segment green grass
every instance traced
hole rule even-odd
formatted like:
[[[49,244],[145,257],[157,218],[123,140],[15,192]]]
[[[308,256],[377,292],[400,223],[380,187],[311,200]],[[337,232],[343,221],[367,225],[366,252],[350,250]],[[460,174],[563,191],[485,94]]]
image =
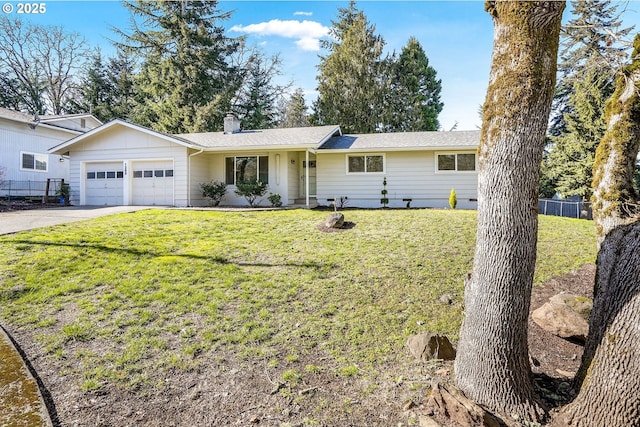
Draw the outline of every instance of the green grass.
[[[327,369],[339,377],[374,375],[385,365],[406,357],[404,346],[407,336],[424,331],[443,333],[456,339],[462,316],[463,278],[472,266],[475,235],[475,212],[444,210],[348,210],[345,217],[357,226],[345,232],[321,233],[316,227],[329,213],[316,211],[226,212],[204,212],[169,210],[149,210],[0,237],[0,313],[4,322],[32,329],[46,354],[66,362],[83,390],[95,390],[109,383],[133,389],[150,385],[153,371],[197,369],[199,355],[223,351],[244,359],[261,359],[269,369],[280,369],[283,380],[293,384]],[[538,265],[535,284],[595,260],[595,242],[592,222],[541,216]],[[305,356],[325,355],[322,366],[308,365]],[[453,305],[445,306],[437,300],[445,293],[453,297]]]

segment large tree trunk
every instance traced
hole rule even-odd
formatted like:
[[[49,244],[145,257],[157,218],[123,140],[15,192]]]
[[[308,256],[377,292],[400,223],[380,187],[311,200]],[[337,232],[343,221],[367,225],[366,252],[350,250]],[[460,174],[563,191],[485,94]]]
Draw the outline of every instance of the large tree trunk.
[[[498,413],[516,415],[525,420],[538,421],[543,415],[543,410],[536,401],[532,385],[527,343],[527,322],[536,256],[539,170],[552,98],[554,91],[560,24],[565,2],[498,1],[486,3],[486,9],[494,18],[494,46],[489,86],[483,110],[484,119],[479,150],[478,227],[474,266],[465,288],[465,318],[461,329],[455,368],[456,385],[471,399]]]
[[[633,172],[640,143],[640,98],[637,93],[640,80],[640,36],[636,36],[632,62],[618,78],[616,90],[606,109],[607,131],[597,150],[594,168],[594,216],[599,245],[593,307],[590,320],[590,328],[576,384],[581,389],[575,400],[564,409],[564,424],[584,427],[607,426],[618,427],[640,425],[640,287],[640,225],[637,214],[637,196],[632,184]]]

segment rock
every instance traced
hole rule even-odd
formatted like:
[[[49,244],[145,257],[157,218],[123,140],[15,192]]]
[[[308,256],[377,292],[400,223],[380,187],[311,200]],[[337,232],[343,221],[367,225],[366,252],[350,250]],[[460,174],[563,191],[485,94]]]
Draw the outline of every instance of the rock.
[[[338,212],[334,212],[326,219],[323,225],[328,228],[340,228],[343,226],[344,222],[344,216],[343,214]]]
[[[449,339],[445,336],[429,333],[418,334],[407,339],[407,345],[411,354],[419,361],[423,362],[434,359],[453,360],[455,357],[456,353]]]
[[[448,305],[452,304],[453,300],[451,296],[447,294],[443,294],[439,299],[440,302],[446,305]]]
[[[588,333],[588,324],[582,315],[577,312],[569,305],[556,301],[555,302],[549,301],[539,308],[532,312],[532,317],[535,323],[545,330],[560,337],[574,339],[584,342]]]
[[[564,292],[562,292],[550,298],[550,303],[556,303],[563,304],[568,306],[574,311],[579,314],[588,322],[593,305],[592,299],[587,297],[576,295]]]
[[[453,387],[449,387],[436,383],[432,389],[428,404],[440,413],[464,427],[474,427],[478,426],[491,427],[499,427],[500,425],[497,419],[479,406],[467,398],[457,389]]]
[[[428,416],[423,415],[419,415],[419,427],[442,427],[441,425],[432,418]]]

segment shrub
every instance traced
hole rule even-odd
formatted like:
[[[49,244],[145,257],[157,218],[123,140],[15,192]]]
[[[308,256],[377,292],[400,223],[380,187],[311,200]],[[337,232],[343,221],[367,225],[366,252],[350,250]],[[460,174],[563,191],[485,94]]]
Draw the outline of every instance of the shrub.
[[[388,192],[386,188],[387,183],[386,178],[386,176],[383,180],[383,188],[381,191],[382,199],[381,197],[380,201],[384,208],[386,208],[388,203],[389,203],[389,200],[387,196]]]
[[[270,193],[270,194],[268,197],[269,202],[271,203],[272,207],[280,207],[282,206],[282,202],[281,197],[279,194],[275,193]]]
[[[208,183],[204,183],[200,184],[202,191],[202,195],[210,200],[212,206],[218,206],[220,202],[226,193],[227,187],[224,182],[212,181]]]
[[[257,180],[258,181],[243,181],[237,182],[236,187],[235,193],[240,196],[244,197],[247,201],[250,207],[254,207],[260,202],[260,198],[266,194],[267,190],[267,184],[261,181]]]
[[[456,193],[454,189],[452,189],[449,198],[449,204],[451,208],[451,209],[455,209],[457,205],[457,198]]]

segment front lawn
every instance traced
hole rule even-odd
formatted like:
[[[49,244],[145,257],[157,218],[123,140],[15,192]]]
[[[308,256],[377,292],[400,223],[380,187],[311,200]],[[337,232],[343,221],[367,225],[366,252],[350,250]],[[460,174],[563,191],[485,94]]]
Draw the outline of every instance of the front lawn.
[[[407,383],[401,396],[429,385],[425,378],[405,379],[415,374],[402,371],[413,363],[403,347],[408,336],[425,331],[444,333],[456,340],[462,314],[463,278],[472,267],[475,233],[475,212],[442,210],[348,210],[344,215],[357,226],[349,230],[325,234],[316,228],[329,212],[303,210],[260,212],[208,212],[169,210],[150,210],[0,237],[0,313],[7,328],[33,340],[33,356],[49,364],[77,396],[104,396],[117,391],[138,396],[161,395],[175,374],[203,380],[211,370],[222,371],[233,365],[248,375],[265,377],[275,388],[274,395],[296,401],[307,423],[322,422],[333,424],[328,413],[338,410],[329,395],[313,399],[307,396],[317,381],[357,382],[361,392],[350,401],[366,399],[385,381]],[[592,222],[541,216],[539,252],[536,284],[595,260],[595,242]],[[75,416],[83,410],[59,409],[61,418]],[[450,306],[439,301],[443,293],[454,299]]]

